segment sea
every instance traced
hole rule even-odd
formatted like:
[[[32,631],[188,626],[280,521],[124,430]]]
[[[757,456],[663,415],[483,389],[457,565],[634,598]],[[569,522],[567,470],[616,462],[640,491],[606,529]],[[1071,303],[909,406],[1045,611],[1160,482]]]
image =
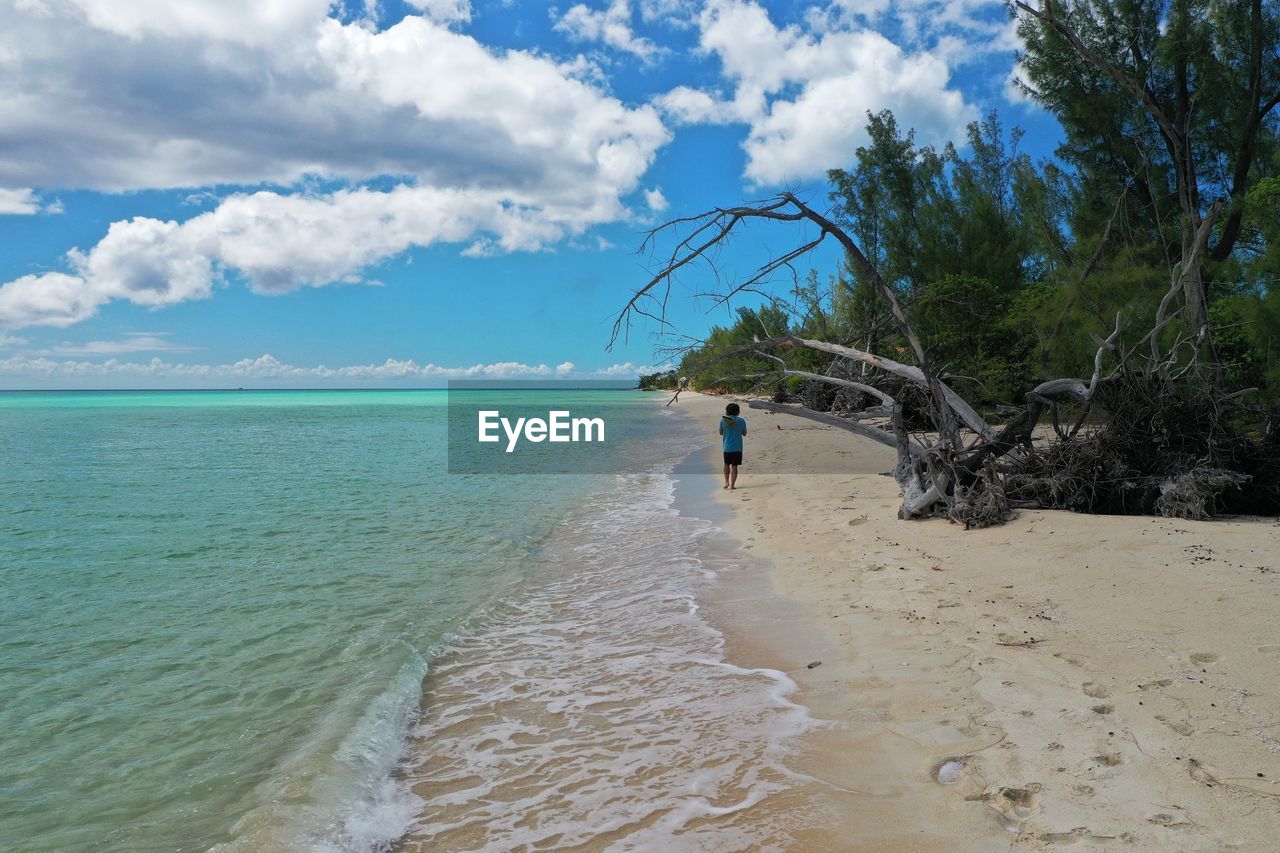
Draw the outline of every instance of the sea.
[[[786,765],[789,746],[811,723],[786,674],[727,660],[723,630],[703,617],[702,602],[744,567],[705,507],[713,478],[690,468],[715,435],[650,394],[623,390],[502,392],[510,406],[583,409],[607,403],[612,419],[626,421],[611,470],[589,473],[449,473],[448,391],[4,392],[0,399],[0,847],[8,851],[746,849],[784,846],[805,817],[760,806],[798,784]]]

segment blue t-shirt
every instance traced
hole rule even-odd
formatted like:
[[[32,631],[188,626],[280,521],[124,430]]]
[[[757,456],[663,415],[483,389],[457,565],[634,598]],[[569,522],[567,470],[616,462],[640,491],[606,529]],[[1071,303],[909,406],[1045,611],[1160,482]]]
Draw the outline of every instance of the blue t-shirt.
[[[729,420],[729,416],[723,416],[720,421],[720,432],[722,436],[722,446],[724,452],[741,452],[743,448],[743,438],[747,429],[747,422],[741,417],[735,416],[731,418],[732,425]]]

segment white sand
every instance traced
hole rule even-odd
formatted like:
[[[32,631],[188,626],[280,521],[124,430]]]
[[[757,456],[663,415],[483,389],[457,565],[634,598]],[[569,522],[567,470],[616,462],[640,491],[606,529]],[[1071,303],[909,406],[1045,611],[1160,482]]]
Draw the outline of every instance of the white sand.
[[[732,511],[728,530],[750,551],[771,561],[768,590],[751,590],[714,608],[743,664],[773,666],[791,672],[813,712],[833,724],[812,736],[798,767],[828,783],[843,820],[813,834],[808,849],[945,850],[1040,848],[1175,850],[1280,850],[1280,526],[1268,519],[1203,522],[1026,511],[1006,526],[969,533],[943,520],[899,522],[897,484],[881,474],[893,466],[893,452],[875,443],[783,415],[745,410],[750,428],[739,490],[717,494]],[[707,424],[711,441],[723,400],[684,393],[678,404]],[[831,474],[794,473],[817,465]]]

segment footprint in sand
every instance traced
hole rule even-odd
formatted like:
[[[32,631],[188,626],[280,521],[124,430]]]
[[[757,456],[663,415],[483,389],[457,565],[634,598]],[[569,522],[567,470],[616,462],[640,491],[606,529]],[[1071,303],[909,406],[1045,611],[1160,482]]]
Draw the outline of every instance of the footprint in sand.
[[[1212,652],[1191,653],[1190,660],[1194,663],[1201,664],[1217,662],[1220,658],[1220,655]]]
[[[1104,686],[1091,682],[1085,682],[1082,686],[1082,690],[1085,695],[1091,698],[1098,698],[1100,699],[1109,697],[1110,691]]]
[[[1194,733],[1194,728],[1187,723],[1182,721],[1172,720],[1162,716],[1156,716],[1155,719],[1165,724],[1171,729],[1177,733],[1184,736],[1189,736]]]
[[[1087,827],[1079,827],[1063,832],[1040,832],[1032,836],[1035,840],[1054,845],[1072,846],[1080,842],[1093,842],[1105,845],[1107,841],[1118,840],[1127,844],[1133,843],[1137,840],[1132,833],[1124,833],[1118,836],[1096,835]]]
[[[1015,829],[1032,814],[1037,802],[1037,795],[1041,789],[1040,785],[1033,783],[1023,787],[1001,787],[994,792],[988,791],[983,794],[982,799],[997,812],[1007,828]]]
[[[1190,827],[1191,823],[1171,814],[1165,813],[1158,813],[1148,818],[1148,822],[1160,826],[1171,828],[1179,828]]]
[[[1092,706],[1091,710],[1095,713],[1101,715],[1106,715],[1111,714],[1114,710],[1114,706],[1110,704],[1101,704]]]

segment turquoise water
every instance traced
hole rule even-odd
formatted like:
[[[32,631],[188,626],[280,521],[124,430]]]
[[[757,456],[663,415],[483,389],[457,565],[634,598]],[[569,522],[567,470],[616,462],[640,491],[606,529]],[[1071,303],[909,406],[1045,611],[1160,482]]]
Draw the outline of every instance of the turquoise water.
[[[404,738],[434,651],[454,632],[480,621],[525,579],[530,561],[561,520],[609,477],[446,475],[444,392],[291,392],[0,393],[0,726],[0,847],[19,850],[192,849],[254,847],[297,831],[340,848],[368,847],[396,834],[397,808],[387,797],[388,775],[403,758]],[[589,392],[654,423],[653,435],[662,433],[651,398],[630,392]]]

